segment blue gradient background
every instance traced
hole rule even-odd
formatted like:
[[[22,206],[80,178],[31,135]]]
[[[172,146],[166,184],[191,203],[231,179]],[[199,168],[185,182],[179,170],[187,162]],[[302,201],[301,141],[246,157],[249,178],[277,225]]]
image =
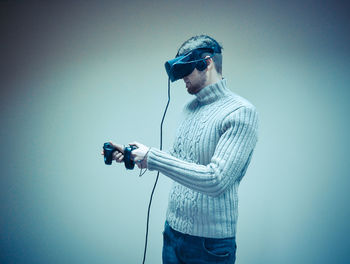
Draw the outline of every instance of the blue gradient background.
[[[349,98],[350,63],[349,32],[349,10],[346,4],[339,1],[160,1],[82,1],[51,3],[27,1],[1,1],[1,106],[0,251],[0,263],[142,263],[147,206],[156,173],[148,173],[139,179],[138,170],[126,171],[122,165],[105,166],[99,152],[106,139],[125,144],[135,140],[150,146],[159,146],[159,125],[167,97],[167,79],[163,63],[174,56],[179,45],[192,35],[206,33],[220,41],[224,47],[223,73],[233,91],[245,97],[257,106],[260,116],[260,137],[253,159],[240,188],[237,264],[349,263],[349,216]],[[152,206],[147,263],[161,263],[162,232],[171,180],[161,175]],[[182,105],[191,98],[181,81],[172,84],[172,101],[164,126],[164,148],[171,146]]]

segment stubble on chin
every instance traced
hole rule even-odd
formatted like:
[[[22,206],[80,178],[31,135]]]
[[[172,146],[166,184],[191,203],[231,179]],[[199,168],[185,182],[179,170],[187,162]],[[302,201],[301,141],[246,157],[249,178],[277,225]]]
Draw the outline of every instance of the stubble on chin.
[[[189,94],[193,95],[199,92],[205,86],[207,79],[207,75],[206,77],[205,71],[203,71],[198,73],[202,76],[200,76],[198,83],[193,84],[193,82],[189,81],[185,81],[186,87]]]
[[[201,72],[202,78],[201,78],[199,83],[194,87],[193,86],[190,92],[189,90],[187,91],[191,94],[195,94],[199,92],[200,90],[204,88],[207,80],[205,73],[206,72]]]

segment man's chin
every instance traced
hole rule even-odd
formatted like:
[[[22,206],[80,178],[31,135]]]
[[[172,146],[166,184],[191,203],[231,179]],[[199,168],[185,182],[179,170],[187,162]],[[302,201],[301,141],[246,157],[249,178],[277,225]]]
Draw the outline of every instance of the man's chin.
[[[192,95],[197,94],[200,89],[200,88],[196,86],[197,87],[195,87],[190,84],[186,84],[187,92]]]
[[[188,88],[187,91],[189,94],[193,95],[197,93],[199,91],[192,89]]]
[[[187,88],[187,92],[190,94],[194,94],[194,92],[192,88],[190,87],[185,87]]]

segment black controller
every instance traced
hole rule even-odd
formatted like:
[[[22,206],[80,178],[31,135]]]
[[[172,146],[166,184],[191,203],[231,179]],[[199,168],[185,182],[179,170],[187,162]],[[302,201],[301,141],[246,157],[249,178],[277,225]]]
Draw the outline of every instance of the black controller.
[[[123,160],[126,168],[130,170],[131,170],[134,168],[135,164],[133,160],[131,158],[131,152],[135,149],[137,149],[137,147],[132,145],[133,146],[128,146],[124,148],[124,156]],[[104,161],[106,165],[110,165],[112,164],[113,154],[117,149],[114,147],[109,143],[104,143],[103,149],[104,151]]]

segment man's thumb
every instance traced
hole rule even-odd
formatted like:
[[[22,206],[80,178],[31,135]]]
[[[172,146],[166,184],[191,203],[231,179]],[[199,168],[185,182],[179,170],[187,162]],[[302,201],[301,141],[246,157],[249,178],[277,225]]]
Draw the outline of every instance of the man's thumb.
[[[114,147],[120,152],[124,154],[124,146],[119,144],[116,144],[110,141],[109,143]]]

